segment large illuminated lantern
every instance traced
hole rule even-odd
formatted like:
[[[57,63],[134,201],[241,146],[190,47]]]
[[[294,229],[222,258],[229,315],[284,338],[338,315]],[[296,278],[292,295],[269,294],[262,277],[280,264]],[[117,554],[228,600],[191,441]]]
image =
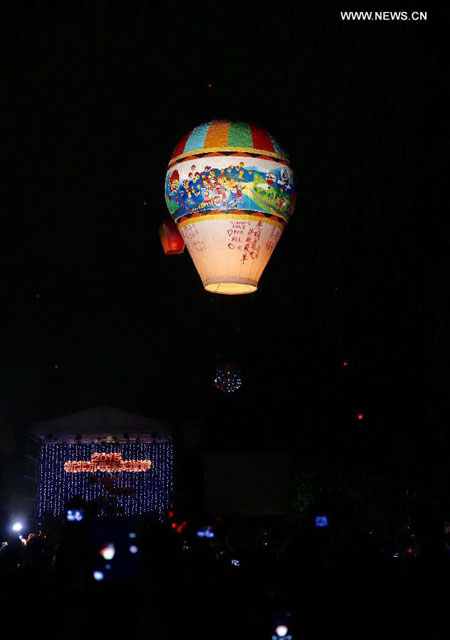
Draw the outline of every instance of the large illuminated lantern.
[[[250,124],[225,120],[216,120],[197,127],[184,136],[175,149],[170,160],[165,183],[166,203],[192,258],[206,290],[217,294],[241,294],[252,293],[257,289],[259,279],[294,209],[295,191],[293,176],[288,157],[269,133]]]

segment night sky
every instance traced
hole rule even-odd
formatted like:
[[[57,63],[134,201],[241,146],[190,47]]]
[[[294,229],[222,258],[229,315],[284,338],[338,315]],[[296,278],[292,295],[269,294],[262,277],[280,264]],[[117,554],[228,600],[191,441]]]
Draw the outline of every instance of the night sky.
[[[447,206],[442,194],[447,176],[448,121],[443,105],[448,85],[448,15],[429,9],[427,22],[342,22],[339,13],[346,4],[252,2],[226,5],[96,1],[71,3],[2,2],[2,201],[0,291],[2,303],[0,343],[0,411],[3,422],[2,454],[19,469],[23,454],[22,435],[32,423],[104,404],[162,420],[201,421],[208,426],[211,447],[229,440],[237,448],[283,448],[352,460],[370,447],[370,463],[408,457],[411,466],[430,465],[436,453],[448,451],[447,429],[449,330],[448,224],[439,219]],[[297,208],[253,296],[230,298],[205,293],[189,255],[164,256],[156,230],[167,215],[163,192],[166,167],[176,142],[192,127],[216,117],[247,120],[271,131],[293,158],[298,192]],[[226,359],[240,363],[244,378],[243,389],[232,397],[221,394],[211,385],[216,364]]]

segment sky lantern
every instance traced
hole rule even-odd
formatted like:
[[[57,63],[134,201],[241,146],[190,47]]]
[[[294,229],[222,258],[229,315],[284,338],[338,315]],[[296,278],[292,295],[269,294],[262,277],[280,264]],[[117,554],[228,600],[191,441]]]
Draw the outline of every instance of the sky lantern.
[[[215,120],[196,127],[182,138],[173,152],[166,175],[165,192],[167,207],[184,241],[207,291],[220,294],[244,294],[256,291],[259,279],[293,211],[295,204],[295,190],[292,171],[288,157],[269,133],[251,124],[224,120]]]
[[[161,225],[159,229],[159,234],[164,253],[168,255],[173,255],[183,253],[185,245],[176,224],[171,220],[165,220]]]

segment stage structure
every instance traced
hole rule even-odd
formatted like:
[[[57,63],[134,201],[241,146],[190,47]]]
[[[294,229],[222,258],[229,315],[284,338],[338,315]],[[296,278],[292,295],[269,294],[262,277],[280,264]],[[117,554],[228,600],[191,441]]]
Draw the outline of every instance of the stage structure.
[[[173,488],[173,442],[169,427],[161,422],[108,407],[100,407],[37,424],[32,427],[30,434],[37,446],[36,462],[37,498],[37,520],[40,525],[46,512],[59,518],[64,516],[65,506],[78,495],[85,501],[97,505],[98,516],[134,517],[154,511],[161,517],[168,509]]]

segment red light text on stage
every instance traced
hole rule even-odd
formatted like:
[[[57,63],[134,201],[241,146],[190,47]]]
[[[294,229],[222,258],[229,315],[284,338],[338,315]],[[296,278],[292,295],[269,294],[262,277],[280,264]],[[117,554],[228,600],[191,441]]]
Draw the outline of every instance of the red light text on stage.
[[[123,461],[120,453],[96,453],[92,455],[91,461],[66,461],[63,468],[67,472],[92,472],[97,471],[120,472],[126,471],[129,472],[142,472],[149,471],[152,464],[150,460],[129,460]]]

